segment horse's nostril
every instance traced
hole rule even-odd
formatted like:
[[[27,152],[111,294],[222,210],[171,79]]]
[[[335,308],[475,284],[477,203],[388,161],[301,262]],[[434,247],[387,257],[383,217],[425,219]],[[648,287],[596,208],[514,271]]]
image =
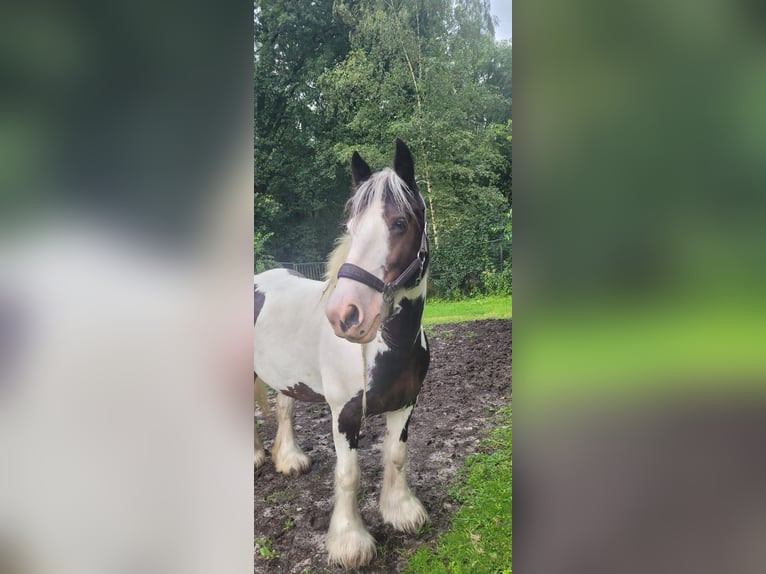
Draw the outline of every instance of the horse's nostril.
[[[345,333],[350,329],[355,326],[360,324],[360,315],[358,307],[354,305],[348,305],[346,309],[346,313],[344,317],[340,318],[338,321],[338,325],[343,333]]]
[[[347,328],[355,326],[359,324],[359,312],[358,308],[354,305],[350,305],[347,313],[343,322],[344,322]]]

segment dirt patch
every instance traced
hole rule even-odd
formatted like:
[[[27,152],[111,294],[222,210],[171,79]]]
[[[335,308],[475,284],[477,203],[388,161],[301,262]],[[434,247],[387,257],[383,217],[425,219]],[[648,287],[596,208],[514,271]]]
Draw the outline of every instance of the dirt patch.
[[[450,517],[458,508],[448,491],[466,457],[475,452],[477,445],[490,426],[491,410],[510,403],[512,388],[512,321],[489,320],[458,325],[436,326],[429,338],[431,346],[431,366],[409,427],[409,484],[430,514],[432,525],[419,535],[402,534],[383,524],[377,506],[382,474],[381,448],[386,426],[382,417],[373,417],[365,423],[359,444],[361,473],[360,504],[363,519],[378,545],[378,555],[362,573],[389,573],[401,571],[411,554],[420,547],[433,541],[448,528]],[[328,567],[324,539],[333,505],[333,476],[335,457],[332,441],[330,411],[326,404],[296,403],[295,427],[298,441],[314,463],[310,472],[298,478],[288,478],[276,473],[270,461],[255,472],[255,537],[269,539],[270,559],[255,552],[255,573],[337,573],[345,570]],[[273,416],[263,422],[260,433],[268,450],[276,430]]]

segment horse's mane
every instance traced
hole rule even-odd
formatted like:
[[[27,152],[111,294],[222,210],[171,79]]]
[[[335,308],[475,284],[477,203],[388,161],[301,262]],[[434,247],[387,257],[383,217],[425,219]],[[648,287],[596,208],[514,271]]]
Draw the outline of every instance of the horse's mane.
[[[347,233],[336,240],[336,245],[331,253],[326,265],[326,272],[324,277],[326,282],[325,293],[331,292],[334,288],[338,280],[337,275],[338,271],[347,258],[351,247],[351,236]]]

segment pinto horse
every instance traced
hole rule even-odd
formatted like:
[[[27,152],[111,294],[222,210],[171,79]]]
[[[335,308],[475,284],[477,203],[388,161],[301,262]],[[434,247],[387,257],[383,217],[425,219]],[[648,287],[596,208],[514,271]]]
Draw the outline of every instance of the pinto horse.
[[[330,562],[351,569],[370,563],[375,554],[375,540],[365,528],[359,511],[357,493],[359,485],[358,440],[364,417],[384,413],[388,427],[383,449],[384,477],[378,504],[384,521],[400,531],[416,532],[429,520],[425,508],[410,490],[406,478],[408,424],[431,359],[427,339],[421,324],[425,300],[429,257],[425,205],[415,181],[413,159],[407,145],[397,139],[393,167],[374,173],[356,151],[351,158],[354,193],[348,203],[347,231],[330,257],[326,282],[313,281],[281,268],[254,276],[255,320],[254,365],[256,377],[277,391],[278,430],[271,453],[277,471],[291,476],[307,471],[311,462],[296,443],[293,428],[294,399],[329,403],[332,415],[332,430],[337,459],[335,474],[335,504],[326,540]],[[261,466],[267,457],[257,431],[255,435],[255,467]]]

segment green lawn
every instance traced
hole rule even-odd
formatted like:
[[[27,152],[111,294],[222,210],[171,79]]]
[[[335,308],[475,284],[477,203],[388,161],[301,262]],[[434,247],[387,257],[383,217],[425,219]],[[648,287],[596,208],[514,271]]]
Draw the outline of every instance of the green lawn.
[[[455,323],[485,319],[512,319],[512,296],[487,296],[472,299],[457,301],[429,300],[425,307],[423,321],[425,326],[449,323]]]
[[[470,457],[462,470],[458,484],[452,491],[452,496],[463,505],[452,519],[452,529],[438,539],[435,544],[420,549],[414,554],[405,570],[405,574],[510,574],[512,570],[512,436],[511,407],[505,407],[497,413],[499,425],[483,443],[481,452]]]

